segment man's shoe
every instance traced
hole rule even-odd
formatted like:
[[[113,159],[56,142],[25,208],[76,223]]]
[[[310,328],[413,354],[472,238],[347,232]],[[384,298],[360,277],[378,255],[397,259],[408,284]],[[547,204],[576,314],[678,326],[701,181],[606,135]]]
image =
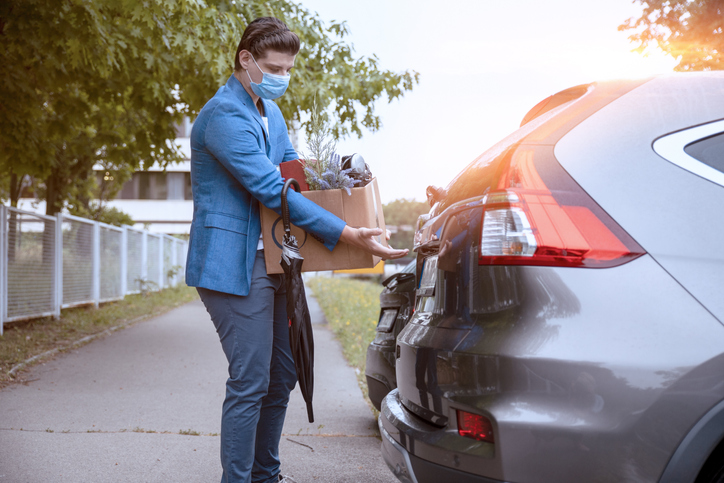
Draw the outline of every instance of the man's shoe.
[[[280,474],[279,475],[279,482],[282,483],[298,483],[292,477],[288,476],[284,476]]]

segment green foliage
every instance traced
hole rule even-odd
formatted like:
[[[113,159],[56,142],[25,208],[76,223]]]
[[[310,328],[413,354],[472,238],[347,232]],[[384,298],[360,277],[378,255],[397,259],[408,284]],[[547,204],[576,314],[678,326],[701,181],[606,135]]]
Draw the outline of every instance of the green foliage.
[[[17,174],[28,174],[44,180],[43,196],[48,202],[48,214],[56,213],[77,188],[77,182],[86,180],[97,162],[112,167],[136,169],[157,162],[162,166],[180,159],[180,151],[168,141],[175,137],[174,125],[191,109],[197,109],[227,73],[226,65],[212,62],[215,58],[231,48],[231,42],[218,42],[227,34],[237,35],[243,24],[233,15],[214,15],[217,11],[192,0],[162,1],[111,0],[95,2],[80,0],[8,0],[0,7],[0,23],[4,44],[0,58],[5,73],[0,92],[3,103],[0,109],[0,163]]]
[[[152,293],[159,290],[158,285],[153,281],[143,278],[136,278],[134,281],[138,288],[142,296],[148,297]]]
[[[374,339],[380,309],[379,298],[382,288],[379,284],[345,278],[314,277],[307,280],[307,284],[320,305],[331,328],[342,345],[344,355],[350,365],[358,369],[360,383],[364,386],[364,376],[367,346]]]
[[[386,224],[391,225],[415,225],[419,216],[426,213],[431,209],[427,202],[421,202],[410,199],[398,199],[383,205],[383,210]]]
[[[389,244],[393,247],[400,249],[409,249],[411,254],[414,246],[414,229],[419,216],[429,211],[430,207],[427,202],[420,202],[410,199],[398,199],[384,205],[383,208],[386,226],[398,226],[398,231],[391,234]],[[411,226],[412,230],[407,230],[402,227]]]
[[[323,24],[317,16],[289,0],[255,0],[240,2],[225,0],[95,0],[6,0],[0,3],[0,37],[3,41],[0,57],[3,73],[0,83],[0,172],[44,180],[37,193],[47,201],[47,214],[57,213],[69,199],[89,199],[91,191],[90,174],[94,165],[101,164],[110,171],[133,171],[157,163],[163,167],[180,159],[180,151],[171,143],[175,136],[174,126],[185,114],[193,117],[233,71],[233,55],[244,27],[257,16],[277,15],[301,36],[302,47],[289,93],[278,102],[290,124],[312,110],[315,93],[320,100],[322,112],[329,107],[335,111],[334,135],[361,134],[361,126],[374,130],[381,126],[373,105],[383,95],[391,100],[399,97],[418,80],[415,72],[396,73],[378,69],[376,57],[354,59],[351,48],[342,41],[348,32],[344,23]]]
[[[128,166],[115,171],[106,171],[97,178],[92,171],[82,173],[80,178],[69,185],[65,195],[68,212],[73,215],[117,226],[135,224],[130,215],[114,207],[109,207],[105,204],[106,200],[114,198],[124,183],[132,177],[132,171]],[[39,190],[41,197],[45,190],[42,185]]]
[[[724,70],[724,4],[719,0],[634,0],[644,6],[641,16],[637,18],[631,18],[618,27],[621,32],[627,30],[635,32],[629,36],[630,40],[639,44],[637,50],[642,53],[652,44],[679,61],[675,69],[679,71]]]
[[[328,125],[327,121],[319,115],[319,110],[317,107],[317,101],[315,98],[312,110],[312,117],[307,128],[307,145],[309,148],[309,152],[302,155],[304,159],[304,172],[310,187],[316,190],[321,189],[315,181],[313,174],[321,175],[325,170],[330,159],[337,149],[337,144],[332,136],[332,132]]]
[[[167,271],[166,275],[168,279],[171,279],[183,271],[184,267],[180,265],[174,265]]]
[[[97,220],[104,223],[116,226],[128,225],[130,226],[134,225],[133,219],[126,213],[114,207],[108,207],[106,206],[101,209],[101,212]]]
[[[115,207],[109,207],[92,201],[89,209],[83,206],[71,206],[69,210],[69,214],[116,226],[128,225],[131,226],[135,223],[131,217],[131,216]]]

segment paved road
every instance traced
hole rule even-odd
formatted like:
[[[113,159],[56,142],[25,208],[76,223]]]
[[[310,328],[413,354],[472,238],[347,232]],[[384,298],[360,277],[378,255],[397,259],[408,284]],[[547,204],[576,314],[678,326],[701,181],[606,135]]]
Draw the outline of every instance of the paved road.
[[[219,482],[221,473],[218,455],[221,407],[227,366],[213,326],[201,302],[193,302],[163,315],[126,329],[37,366],[27,374],[27,384],[16,384],[0,391],[0,483],[49,482]],[[299,482],[396,482],[380,456],[378,433],[374,417],[357,384],[355,373],[346,363],[314,299],[310,300],[315,328],[315,424],[307,423],[305,406],[298,388],[293,391],[281,441],[282,472],[292,476]]]

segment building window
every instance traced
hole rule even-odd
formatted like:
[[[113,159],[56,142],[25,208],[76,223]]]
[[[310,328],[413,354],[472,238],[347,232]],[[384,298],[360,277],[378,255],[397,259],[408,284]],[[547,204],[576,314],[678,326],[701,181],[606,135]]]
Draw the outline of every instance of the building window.
[[[123,188],[117,193],[117,199],[138,199],[138,194],[139,186],[138,179],[134,174],[130,180],[124,183]]]
[[[167,200],[184,200],[185,178],[183,172],[172,172],[166,174],[167,194]]]
[[[163,200],[192,200],[190,173],[178,172],[137,172],[133,174],[132,179],[125,183],[117,195],[117,199]]]

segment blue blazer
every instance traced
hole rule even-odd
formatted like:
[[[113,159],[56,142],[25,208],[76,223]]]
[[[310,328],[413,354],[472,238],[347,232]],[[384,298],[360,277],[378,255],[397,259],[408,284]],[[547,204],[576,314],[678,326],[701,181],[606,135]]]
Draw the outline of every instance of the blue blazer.
[[[187,285],[238,295],[248,295],[261,226],[259,207],[260,203],[280,214],[283,180],[275,166],[282,162],[298,158],[289,139],[284,118],[274,101],[262,100],[269,127],[267,132],[260,114],[240,82],[232,75],[227,82],[202,109],[194,123],[191,134],[191,174],[194,208],[186,270]],[[334,248],[345,225],[344,221],[290,189],[288,199],[292,223],[317,236],[330,251]]]

